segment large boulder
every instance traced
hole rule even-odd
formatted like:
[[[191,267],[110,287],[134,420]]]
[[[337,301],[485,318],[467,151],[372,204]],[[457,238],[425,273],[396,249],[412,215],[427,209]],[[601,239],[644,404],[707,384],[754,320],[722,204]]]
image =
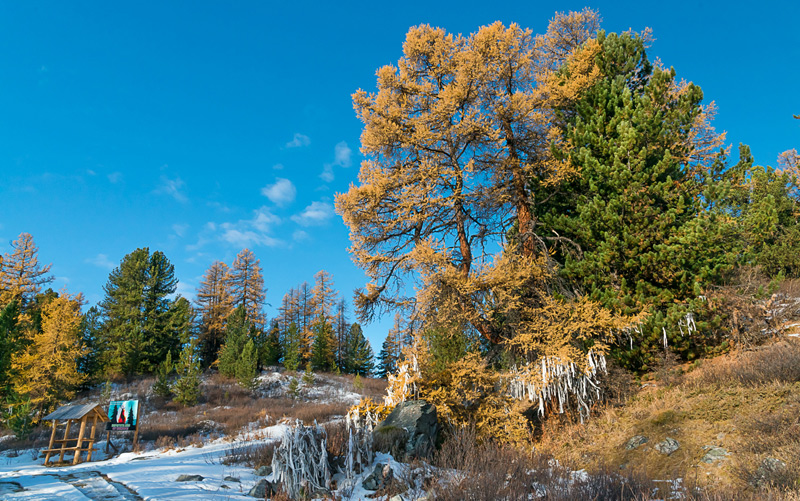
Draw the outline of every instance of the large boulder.
[[[270,482],[265,479],[261,479],[252,487],[248,493],[248,496],[261,499],[265,499],[267,496],[271,496],[277,493],[277,489],[276,485]]]
[[[413,400],[398,404],[392,412],[373,430],[373,436],[375,447],[382,452],[388,452],[394,455],[396,459],[403,460],[421,457],[425,457],[432,451],[437,439],[440,428],[438,423],[436,409],[433,405],[421,400]]]

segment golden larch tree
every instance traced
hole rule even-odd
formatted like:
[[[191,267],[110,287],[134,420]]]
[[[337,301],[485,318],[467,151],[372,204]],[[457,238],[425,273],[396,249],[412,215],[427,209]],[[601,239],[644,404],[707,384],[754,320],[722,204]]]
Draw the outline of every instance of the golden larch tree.
[[[13,301],[18,301],[23,312],[27,304],[31,302],[36,295],[41,292],[43,286],[51,282],[54,278],[49,275],[51,264],[41,265],[38,260],[38,248],[35,244],[32,236],[28,233],[21,233],[18,239],[12,242],[13,252],[4,255],[0,269],[0,305],[4,306]]]
[[[313,304],[315,308],[314,316],[318,319],[323,318],[330,323],[337,298],[337,291],[333,288],[334,284],[331,274],[324,270],[321,270],[315,274],[315,285],[312,291],[313,295]]]
[[[406,310],[425,327],[474,330],[493,345],[504,345],[526,366],[503,377],[536,390],[524,395],[540,407],[565,391],[574,392],[572,381],[552,374],[583,374],[594,385],[596,357],[603,357],[608,337],[631,324],[632,319],[610,317],[598,305],[575,296],[575,292],[560,286],[550,251],[561,236],[537,232],[537,197],[580,174],[567,158],[553,152],[567,149],[562,111],[602,77],[594,62],[601,48],[595,39],[600,15],[590,10],[555,15],[545,34],[536,36],[515,24],[493,23],[466,37],[425,25],[409,30],[398,65],[384,66],[377,71],[377,92],[358,91],[352,96],[357,116],[364,124],[361,140],[362,163],[357,184],[336,197],[336,209],[350,229],[351,254],[370,279],[364,288],[356,291],[355,308],[362,321],[388,310]],[[568,314],[575,307],[587,314],[586,322],[578,322]],[[390,359],[392,347],[387,345],[381,354]],[[552,299],[555,292],[566,299]]]
[[[248,249],[243,249],[236,257],[231,268],[229,281],[233,308],[244,307],[247,321],[259,327],[263,326],[265,320],[263,310],[266,289],[265,289],[260,260],[256,259],[254,253]]]
[[[33,333],[30,344],[26,350],[16,356],[12,363],[12,368],[17,374],[14,384],[15,390],[18,394],[29,397],[33,405],[42,412],[46,413],[59,403],[72,398],[78,385],[83,382],[85,376],[78,372],[77,360],[86,353],[82,346],[80,329],[82,318],[81,307],[83,303],[82,294],[70,295],[65,291],[61,291],[60,295],[52,299],[42,307],[42,316],[41,331]]]
[[[204,363],[210,364],[215,360],[218,352],[224,340],[226,322],[233,309],[233,300],[231,292],[229,270],[227,265],[220,261],[215,261],[206,272],[198,289],[195,302],[200,319],[199,334]]]

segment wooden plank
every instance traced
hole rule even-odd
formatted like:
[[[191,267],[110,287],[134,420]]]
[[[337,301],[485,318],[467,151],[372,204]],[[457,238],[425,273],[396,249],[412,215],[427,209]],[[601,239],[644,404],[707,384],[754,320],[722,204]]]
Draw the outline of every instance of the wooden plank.
[[[67,439],[71,425],[72,421],[70,418],[66,423],[64,435],[64,439]],[[59,458],[59,462],[63,462],[64,453],[66,452],[65,447],[66,449],[66,443],[65,441],[62,445],[61,452]]]
[[[56,421],[52,421],[51,424],[52,426],[52,430],[50,439],[48,447],[48,451],[45,458],[45,466],[47,466],[49,462],[51,453],[50,453],[49,449],[52,449],[53,447],[58,422]]]
[[[89,450],[87,456],[87,462],[91,462],[92,458],[93,449],[93,445],[95,438],[95,434],[98,417],[96,413],[94,414],[93,420],[91,432],[90,431]]]
[[[81,452],[80,448],[82,444],[84,435],[85,435],[87,421],[84,416],[81,420],[81,424],[77,441],[77,447],[74,454],[73,459],[74,466],[80,462],[80,458]]]

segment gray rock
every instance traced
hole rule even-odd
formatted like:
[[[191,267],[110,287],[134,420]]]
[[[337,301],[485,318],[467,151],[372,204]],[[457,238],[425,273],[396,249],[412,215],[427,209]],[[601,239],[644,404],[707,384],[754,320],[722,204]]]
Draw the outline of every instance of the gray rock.
[[[388,464],[376,464],[372,472],[366,477],[362,483],[362,486],[367,490],[378,490],[384,488],[390,483],[394,476],[393,470],[391,468]]]
[[[701,459],[701,463],[702,462],[709,464],[722,460],[726,459],[729,454],[727,450],[721,447],[715,446],[704,446],[704,449],[707,451]]]
[[[670,455],[680,448],[680,445],[677,440],[667,437],[664,441],[660,442],[654,446],[657,451],[661,453],[666,455]]]
[[[625,445],[625,450],[632,450],[637,448],[650,440],[646,437],[641,435],[636,435],[627,441]]]
[[[176,482],[203,481],[204,477],[200,475],[181,475],[176,479]]]
[[[259,476],[267,476],[271,474],[273,470],[271,466],[265,465],[264,465],[255,470],[255,474]]]
[[[752,477],[750,483],[757,488],[770,483],[770,481],[774,479],[775,476],[781,474],[786,467],[786,464],[782,461],[778,459],[770,457],[766,457],[761,463]]]
[[[229,476],[227,476],[223,478],[223,481],[240,483],[240,479],[237,477]]]
[[[265,499],[267,496],[271,496],[275,494],[277,490],[275,485],[271,483],[265,479],[261,479],[248,493],[248,496],[261,499]]]
[[[402,402],[377,426],[373,434],[375,444],[380,446],[381,451],[401,455],[400,460],[422,457],[426,456],[431,452],[438,437],[439,427],[435,406],[421,400]]]

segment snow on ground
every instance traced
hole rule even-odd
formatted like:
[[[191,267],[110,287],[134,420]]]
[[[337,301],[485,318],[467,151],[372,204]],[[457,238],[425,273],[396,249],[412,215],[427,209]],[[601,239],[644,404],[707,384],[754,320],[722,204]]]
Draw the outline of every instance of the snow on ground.
[[[140,453],[125,453],[100,461],[85,462],[75,466],[55,467],[43,467],[43,459],[33,460],[30,451],[25,451],[15,457],[0,454],[0,492],[2,499],[17,500],[74,500],[99,499],[153,500],[194,499],[222,500],[242,498],[252,499],[246,493],[262,478],[255,475],[252,469],[242,465],[225,465],[222,461],[233,446],[247,446],[263,440],[279,440],[288,428],[285,424],[262,429],[234,441],[222,437],[200,448],[191,446],[184,449],[158,450]],[[202,475],[203,481],[175,482],[180,475]],[[96,451],[101,458],[105,442],[96,442]],[[227,476],[238,478],[240,482],[224,481]]]
[[[164,449],[135,453],[129,452],[107,458],[104,453],[105,441],[96,441],[92,461],[73,466],[43,467],[44,458],[38,456],[38,450],[6,451],[0,454],[0,499],[7,500],[65,501],[104,500],[210,500],[255,499],[247,495],[249,491],[262,477],[255,475],[253,469],[241,464],[224,464],[223,460],[231,450],[269,441],[279,441],[290,427],[284,424],[260,428],[255,423],[236,438],[228,437],[217,438],[201,447],[192,446],[176,449]],[[340,381],[316,374],[314,386],[303,388],[302,399],[322,403],[337,401],[356,404],[362,396],[349,390]],[[285,373],[267,372],[259,376],[259,389],[263,397],[286,395],[291,376]],[[362,489],[361,482],[370,471],[361,474],[349,489],[347,498],[353,500],[364,499],[372,492]],[[203,481],[176,482],[179,475],[202,475]],[[387,456],[382,462],[391,461],[393,468],[403,468]],[[335,480],[345,481],[342,475],[335,475]],[[227,477],[239,478],[239,482],[223,479]]]

